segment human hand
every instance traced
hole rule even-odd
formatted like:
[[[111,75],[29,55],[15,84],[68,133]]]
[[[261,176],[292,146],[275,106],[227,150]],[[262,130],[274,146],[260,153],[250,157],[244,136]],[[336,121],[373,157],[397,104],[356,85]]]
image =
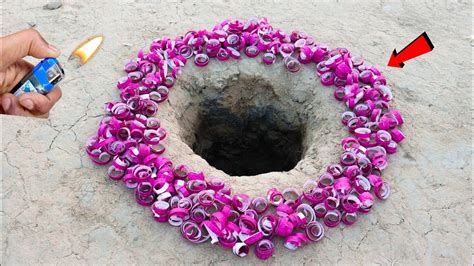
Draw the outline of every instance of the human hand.
[[[54,104],[61,98],[61,90],[58,86],[45,95],[31,92],[23,94],[17,97],[9,93],[16,84],[26,75],[30,72],[34,66],[22,58],[29,55],[39,59],[50,57],[57,57],[61,54],[59,50],[45,41],[38,31],[32,29],[28,29],[6,36],[0,38],[0,114],[5,114],[25,116],[30,116],[46,118]]]

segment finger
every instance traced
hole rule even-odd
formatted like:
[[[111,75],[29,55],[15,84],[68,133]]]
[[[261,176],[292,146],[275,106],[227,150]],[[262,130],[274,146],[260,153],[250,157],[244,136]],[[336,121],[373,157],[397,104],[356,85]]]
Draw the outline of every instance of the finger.
[[[44,95],[38,93],[30,92],[32,93],[27,93],[20,95],[19,99],[20,105],[32,113],[38,115],[44,114],[50,111],[56,102],[61,98],[62,94],[61,90],[59,86],[58,86],[51,90],[48,94]]]
[[[20,59],[28,55],[38,58],[53,57],[58,57],[60,54],[59,50],[53,46],[47,43],[39,33],[39,32],[34,29],[28,29],[0,38],[0,58],[2,59],[0,62],[0,71],[5,69],[8,66]]]
[[[30,73],[34,66],[30,63],[25,60],[19,60],[9,66],[0,76],[0,94],[7,93],[5,92],[10,92],[13,87],[20,82],[23,77]]]
[[[11,115],[24,116],[31,117],[46,118],[49,116],[49,112],[48,112],[41,114],[35,114],[24,108],[20,103],[18,97],[15,96],[9,93],[8,93],[6,94],[5,94],[0,97],[0,101],[5,114]]]

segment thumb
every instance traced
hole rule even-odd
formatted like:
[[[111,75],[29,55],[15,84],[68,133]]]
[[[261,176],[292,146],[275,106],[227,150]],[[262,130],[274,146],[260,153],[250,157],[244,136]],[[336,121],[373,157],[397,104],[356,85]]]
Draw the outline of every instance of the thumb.
[[[7,67],[18,60],[28,55],[38,58],[53,57],[57,57],[60,55],[60,51],[56,48],[46,42],[39,32],[34,29],[28,29],[0,38],[0,71],[4,70]]]

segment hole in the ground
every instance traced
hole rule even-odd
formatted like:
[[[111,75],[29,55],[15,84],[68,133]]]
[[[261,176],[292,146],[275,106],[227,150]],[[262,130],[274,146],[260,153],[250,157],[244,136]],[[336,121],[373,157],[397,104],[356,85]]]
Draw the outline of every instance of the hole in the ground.
[[[262,106],[249,106],[236,112],[230,108],[218,105],[215,101],[207,104],[208,109],[201,112],[197,129],[195,133],[195,141],[192,146],[195,153],[206,159],[209,164],[232,176],[248,176],[275,171],[288,171],[294,168],[301,158],[303,149],[302,144],[302,130],[301,125],[285,128],[281,127],[282,110],[277,110],[270,104]]]
[[[251,176],[269,172],[289,171],[294,168],[301,159],[306,147],[305,139],[306,119],[301,113],[302,109],[300,104],[291,99],[286,92],[290,85],[282,82],[275,83],[274,79],[263,77],[257,74],[248,75],[240,72],[224,76],[220,73],[215,74],[218,78],[213,77],[204,82],[191,76],[181,84],[185,97],[188,101],[183,107],[183,111],[178,120],[181,125],[181,136],[193,150],[196,154],[201,156],[212,166],[232,176]]]

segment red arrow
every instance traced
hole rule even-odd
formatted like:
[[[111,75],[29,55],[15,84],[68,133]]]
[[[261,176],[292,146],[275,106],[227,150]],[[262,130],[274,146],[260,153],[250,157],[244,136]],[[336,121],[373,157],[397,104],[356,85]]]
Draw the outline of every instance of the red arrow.
[[[424,54],[432,51],[434,47],[426,32],[423,33],[398,53],[395,48],[389,60],[388,65],[392,67],[403,68],[404,62]]]

